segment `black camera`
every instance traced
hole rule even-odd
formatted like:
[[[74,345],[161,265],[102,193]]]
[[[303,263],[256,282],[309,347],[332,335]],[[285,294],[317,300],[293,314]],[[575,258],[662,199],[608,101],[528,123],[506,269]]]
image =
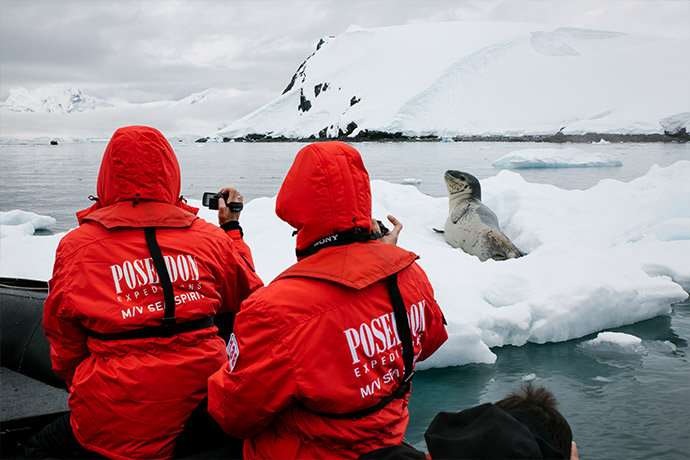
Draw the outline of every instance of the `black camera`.
[[[202,199],[202,205],[212,210],[219,210],[218,200],[223,199],[226,203],[229,196],[228,192],[224,194],[213,192],[204,192]],[[227,206],[231,212],[238,212],[242,211],[243,207],[243,202],[231,202],[227,204]]]
[[[378,239],[382,237],[387,235],[389,233],[389,229],[384,225],[382,221],[378,220],[377,221],[377,222],[379,226],[379,232],[373,234],[374,239]]]

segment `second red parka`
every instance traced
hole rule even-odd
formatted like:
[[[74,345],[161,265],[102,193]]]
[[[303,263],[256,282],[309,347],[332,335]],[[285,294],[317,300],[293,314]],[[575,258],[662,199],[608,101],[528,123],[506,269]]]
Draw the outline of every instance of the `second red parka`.
[[[209,379],[209,411],[229,435],[245,438],[244,453],[246,459],[291,458],[356,458],[360,453],[401,442],[408,422],[407,397],[394,400],[378,412],[356,419],[335,420],[306,410],[341,414],[369,408],[393,392],[402,383],[403,357],[387,285],[388,276],[396,274],[410,325],[415,361],[426,359],[447,339],[441,311],[434,299],[432,288],[424,272],[416,263],[417,255],[398,247],[377,241],[356,242],[340,246],[332,244],[346,232],[369,233],[371,229],[371,199],[369,177],[358,152],[342,142],[326,142],[307,146],[299,152],[280,190],[276,207],[278,216],[297,229],[297,250],[316,252],[301,259],[266,287],[258,290],[244,302],[236,320],[230,347],[233,352],[231,361]]]

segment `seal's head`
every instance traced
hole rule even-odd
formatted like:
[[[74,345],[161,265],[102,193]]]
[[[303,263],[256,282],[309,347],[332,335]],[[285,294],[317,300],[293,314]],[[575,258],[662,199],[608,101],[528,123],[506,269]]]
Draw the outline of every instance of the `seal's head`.
[[[462,171],[452,170],[446,170],[444,177],[445,183],[450,196],[458,195],[467,195],[481,201],[481,187],[477,178],[470,174]]]

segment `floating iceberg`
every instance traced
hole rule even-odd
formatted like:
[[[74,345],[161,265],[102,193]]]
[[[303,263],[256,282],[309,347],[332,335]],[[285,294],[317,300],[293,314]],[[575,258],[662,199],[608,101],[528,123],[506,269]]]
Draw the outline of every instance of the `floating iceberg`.
[[[0,238],[4,238],[8,236],[25,235],[33,235],[36,230],[49,229],[57,223],[55,218],[48,216],[43,216],[30,212],[18,210],[13,210],[6,212],[0,212]]]
[[[503,156],[492,163],[493,167],[508,169],[549,168],[594,167],[611,167],[622,166],[622,162],[613,156],[605,154],[588,153],[573,147],[562,148],[564,149],[552,148],[519,150]]]

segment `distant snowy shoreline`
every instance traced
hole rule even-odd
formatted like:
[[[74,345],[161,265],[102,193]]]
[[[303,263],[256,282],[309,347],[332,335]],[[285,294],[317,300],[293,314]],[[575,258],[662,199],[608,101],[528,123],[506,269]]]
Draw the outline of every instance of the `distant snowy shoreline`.
[[[289,138],[284,136],[274,137],[262,134],[251,134],[239,137],[225,137],[218,139],[207,137],[200,138],[195,141],[200,143],[207,142],[313,142],[338,140],[346,142],[533,142],[556,143],[595,143],[599,142],[620,143],[686,142],[690,141],[690,135],[684,129],[676,133],[632,134],[600,133],[539,135],[531,135],[509,136],[499,135],[483,136],[479,135],[446,137],[430,136],[408,136],[401,133],[386,133],[382,132],[368,133],[352,137],[344,136],[336,138],[318,138],[314,136],[306,138]]]
[[[427,136],[423,137],[403,135],[399,133],[378,133],[372,136],[365,135],[352,137],[326,138],[309,137],[303,138],[272,137],[268,135],[256,134],[233,138],[227,137],[220,138],[191,136],[175,137],[169,137],[169,141],[197,143],[219,143],[242,142],[246,143],[265,142],[306,143],[337,140],[349,143],[372,142],[482,142],[540,143],[551,144],[559,144],[572,143],[578,144],[615,143],[684,143],[690,141],[690,135],[684,129],[678,133],[632,134],[601,133],[541,135],[501,136],[459,136],[449,137]],[[49,144],[51,140],[56,140],[60,143],[80,142],[107,143],[109,139],[72,138],[68,139],[41,136],[37,138],[25,139],[20,139],[9,137],[0,137],[0,145],[26,145]]]

